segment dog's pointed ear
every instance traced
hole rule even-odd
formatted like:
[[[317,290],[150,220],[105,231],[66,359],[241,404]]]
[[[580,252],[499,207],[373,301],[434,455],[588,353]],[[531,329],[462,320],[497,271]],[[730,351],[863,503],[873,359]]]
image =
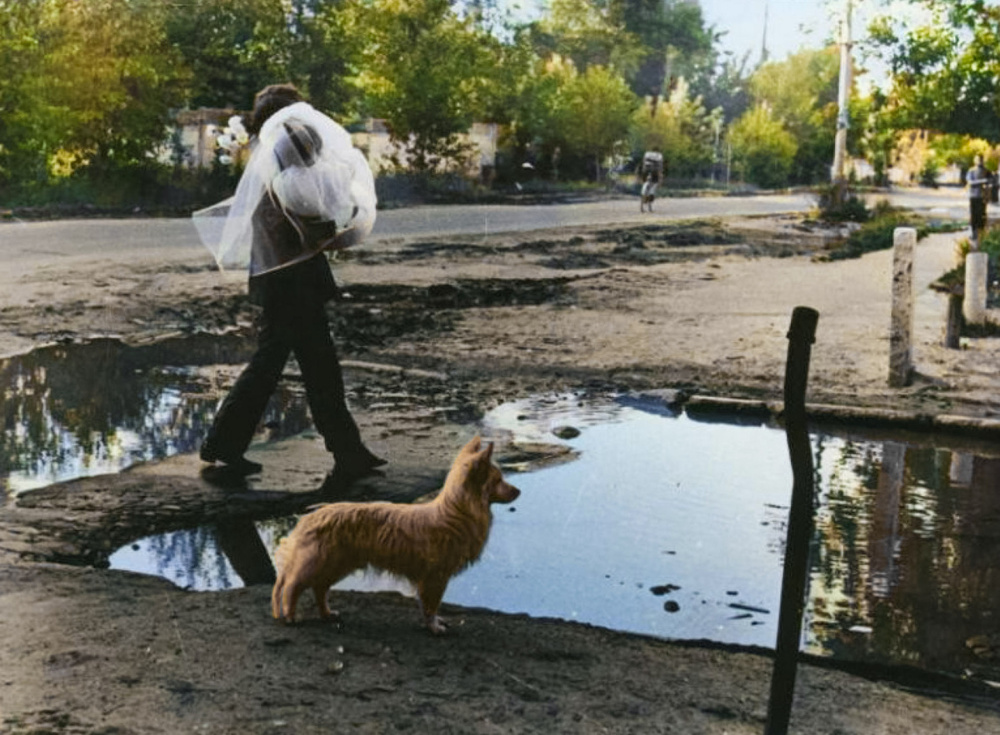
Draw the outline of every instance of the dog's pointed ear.
[[[485,444],[485,448],[481,448],[481,444],[471,453],[475,455],[476,462],[484,460],[488,462],[492,457],[494,442],[489,442]]]
[[[478,452],[481,446],[481,437],[477,435],[465,445],[461,451],[462,454],[472,454]]]
[[[491,463],[494,444],[491,442],[486,444],[486,448],[478,452],[473,456],[472,460],[474,468],[488,468]]]

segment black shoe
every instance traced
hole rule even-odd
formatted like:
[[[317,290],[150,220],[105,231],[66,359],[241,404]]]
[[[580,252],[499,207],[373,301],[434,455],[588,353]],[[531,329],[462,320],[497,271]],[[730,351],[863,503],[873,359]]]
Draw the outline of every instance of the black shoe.
[[[231,457],[222,455],[216,452],[210,445],[206,443],[202,447],[200,451],[200,457],[203,461],[211,463],[220,462],[226,466],[227,470],[234,474],[241,475],[259,474],[263,469],[262,464],[249,460],[242,456],[237,456]]]
[[[383,474],[378,468],[387,464],[388,460],[379,457],[364,449],[363,451],[348,458],[336,461],[334,468],[328,476],[329,485],[341,487],[348,485],[363,477]]]

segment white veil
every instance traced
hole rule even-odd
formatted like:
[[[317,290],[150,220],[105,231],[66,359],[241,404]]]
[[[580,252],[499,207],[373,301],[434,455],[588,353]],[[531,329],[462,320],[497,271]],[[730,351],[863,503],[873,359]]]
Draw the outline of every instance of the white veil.
[[[192,217],[202,243],[210,250],[220,269],[249,269],[250,275],[255,276],[307,259],[323,248],[340,249],[358,244],[370,233],[375,220],[377,203],[372,173],[362,153],[354,148],[347,130],[305,102],[298,102],[279,110],[265,121],[233,197],[194,213]],[[287,244],[278,242],[273,228],[255,227],[255,214],[269,196],[297,226],[305,219],[335,228],[337,235],[332,241],[312,241],[290,249]],[[290,133],[302,126],[319,137],[307,153]],[[289,157],[286,151],[297,149],[301,155]]]

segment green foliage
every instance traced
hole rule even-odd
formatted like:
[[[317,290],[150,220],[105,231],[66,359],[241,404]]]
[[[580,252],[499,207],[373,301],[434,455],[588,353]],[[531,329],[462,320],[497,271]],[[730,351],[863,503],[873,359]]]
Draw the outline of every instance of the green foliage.
[[[364,66],[358,80],[368,99],[371,113],[387,121],[392,139],[406,151],[409,164],[419,172],[458,162],[466,152],[458,138],[487,106],[486,99],[492,84],[496,41],[477,29],[469,18],[459,18],[446,0],[373,0],[360,8],[352,27],[367,29],[368,34],[363,55]]]
[[[859,257],[866,253],[892,248],[894,240],[894,232],[897,227],[916,227],[920,239],[928,233],[928,227],[911,214],[899,209],[894,209],[886,203],[877,207],[870,220],[861,225],[858,229],[852,232],[844,244],[828,253],[826,259],[831,260],[839,260]]]
[[[354,15],[345,11],[346,2],[329,2],[325,0],[297,0],[294,4],[294,12],[290,30],[292,38],[288,58],[288,78],[300,84],[315,107],[344,121],[360,116],[363,101],[363,93],[354,82],[357,67],[360,63],[366,35],[351,25]]]
[[[169,8],[164,20],[164,29],[170,43],[180,54],[186,67],[191,73],[187,102],[192,107],[226,107],[247,110],[255,93],[269,83],[289,81],[289,66],[292,38],[286,17],[287,5],[283,0],[176,0],[162,4]]]
[[[523,159],[525,151],[529,145],[534,145],[550,153],[566,145],[565,136],[559,121],[560,111],[558,101],[562,89],[576,72],[573,66],[557,57],[546,63],[536,59],[515,83],[510,110],[510,146],[516,153],[515,158]]]
[[[798,146],[795,139],[773,115],[768,107],[760,105],[745,113],[731,126],[728,139],[733,151],[734,168],[741,174],[744,180],[765,188],[773,188],[786,185]]]
[[[831,183],[817,187],[817,207],[819,211],[819,218],[826,222],[865,222],[870,219],[871,213],[862,199],[847,190],[843,184]]]
[[[748,69],[749,52],[741,59],[728,58],[712,69],[710,73],[694,80],[693,86],[697,94],[701,96],[707,109],[722,109],[724,122],[730,122],[740,117],[751,105],[749,82],[751,73]]]
[[[866,96],[856,96],[851,99],[850,112],[853,127],[849,133],[849,144],[852,137],[857,151],[874,167],[874,185],[884,186],[889,184],[888,171],[893,161],[893,156],[899,134],[892,120],[892,111],[888,106],[888,100],[882,92],[876,89]]]
[[[161,4],[136,0],[34,0],[16,10],[0,5],[0,19],[14,35],[0,44],[1,54],[22,51],[8,68],[16,69],[0,92],[0,183],[7,190],[46,186],[50,180],[85,165],[129,165],[143,161],[164,135],[171,108],[179,105],[186,77],[162,30]]]
[[[513,177],[517,166],[529,158],[537,169],[551,175],[557,164],[560,175],[575,174],[584,175],[589,169],[598,178],[601,163],[629,133],[630,119],[637,102],[623,78],[611,68],[592,65],[580,74],[570,60],[555,56],[546,61],[537,60],[520,80],[512,111],[510,137],[507,143],[510,149],[504,157],[508,176]]]
[[[671,176],[693,178],[710,166],[713,160],[715,135],[722,127],[722,109],[707,112],[700,98],[690,98],[688,85],[682,80],[667,101],[660,102],[653,108],[647,104],[638,108],[632,115],[632,150],[640,152],[657,148],[663,153]]]
[[[581,154],[592,154],[597,165],[597,178],[600,179],[600,162],[610,154],[616,142],[624,138],[628,132],[630,116],[636,104],[635,98],[622,78],[609,69],[599,66],[590,66],[584,74],[572,75],[560,91],[557,100],[558,116],[568,147]]]
[[[980,250],[989,254],[991,262],[996,263],[1000,257],[1000,227],[995,226],[987,228],[980,238]]]
[[[39,114],[43,105],[35,93],[36,86],[31,78],[39,72],[44,55],[39,39],[45,0],[24,0],[20,2],[0,2],[0,71],[0,136],[0,193],[4,192],[14,180],[29,181],[45,178],[45,159],[40,150],[44,129]]]
[[[624,19],[608,3],[596,3],[591,0],[551,0],[548,13],[534,27],[536,47],[542,57],[550,57],[557,54],[571,60],[575,68],[583,72],[592,65],[607,67],[612,66],[631,74],[637,70],[644,52],[639,37],[625,27]]]
[[[177,110],[202,107],[248,109],[255,93],[269,83],[290,81],[303,88],[314,105],[346,122],[370,115],[384,118],[410,165],[422,171],[440,170],[460,161],[468,153],[458,139],[475,119],[509,125],[511,148],[504,155],[519,164],[529,151],[545,174],[577,176],[600,169],[606,156],[628,143],[637,90],[665,99],[673,81],[691,77],[699,85],[714,77],[717,38],[696,4],[679,0],[552,0],[539,20],[517,28],[492,0],[461,4],[448,0],[21,0],[0,0],[0,193],[4,201],[45,200],[55,196],[129,199],[135,191],[164,191],[154,155],[170,146],[170,125]],[[637,138],[669,138],[677,171],[695,173],[715,132],[696,94],[688,94],[671,131],[639,131]],[[745,99],[745,70],[732,68],[720,77],[730,84],[719,96],[729,102]]]
[[[712,67],[715,61],[712,47],[714,38],[711,30],[705,27],[700,5],[682,0],[610,0],[608,4],[611,17],[617,19],[623,28],[638,40],[640,55],[637,67],[626,76],[634,93],[640,96],[652,95],[669,96],[671,82],[681,78],[691,78]]]
[[[869,30],[870,45],[888,63],[891,77],[890,106],[896,128],[922,128],[963,134],[995,141],[1000,140],[1000,99],[996,93],[996,81],[1000,74],[1000,6],[979,1],[943,0],[933,3],[912,1],[914,5],[921,5],[930,13],[925,24],[908,29],[892,18],[882,17],[875,20]]]
[[[772,115],[796,141],[796,149],[788,175],[792,182],[809,183],[827,180],[833,154],[836,125],[839,70],[839,54],[835,46],[820,50],[805,50],[791,56],[786,61],[763,64],[752,76],[749,83],[751,95],[758,105],[767,105]]]
[[[33,210],[41,214],[61,213],[67,216],[100,213],[129,214],[138,210],[146,213],[179,215],[219,201],[232,194],[239,174],[230,167],[218,165],[205,169],[187,169],[146,162],[120,165],[98,171],[85,168],[67,177],[56,180],[46,187],[23,188],[4,201],[6,205],[19,208],[27,216]]]

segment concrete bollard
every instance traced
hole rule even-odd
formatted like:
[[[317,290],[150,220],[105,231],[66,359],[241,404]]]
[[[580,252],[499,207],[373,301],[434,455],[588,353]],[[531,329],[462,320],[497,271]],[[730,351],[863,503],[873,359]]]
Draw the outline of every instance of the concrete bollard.
[[[912,359],[912,345],[914,302],[913,287],[913,262],[917,233],[915,228],[900,227],[894,230],[893,270],[892,283],[892,303],[890,333],[890,360],[888,384],[892,387],[902,387],[910,384],[913,372]]]
[[[984,252],[971,252],[966,256],[965,269],[965,283],[963,311],[967,324],[982,325],[986,320],[987,285],[988,271],[988,254]]]

